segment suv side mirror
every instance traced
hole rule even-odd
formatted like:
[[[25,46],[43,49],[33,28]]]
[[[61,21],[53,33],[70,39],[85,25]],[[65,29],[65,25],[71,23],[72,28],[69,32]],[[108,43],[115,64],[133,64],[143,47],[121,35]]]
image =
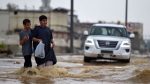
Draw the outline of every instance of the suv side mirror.
[[[89,34],[87,30],[86,29],[83,33],[83,35],[88,36]]]
[[[132,33],[128,36],[132,39],[135,38],[135,34],[133,33]]]

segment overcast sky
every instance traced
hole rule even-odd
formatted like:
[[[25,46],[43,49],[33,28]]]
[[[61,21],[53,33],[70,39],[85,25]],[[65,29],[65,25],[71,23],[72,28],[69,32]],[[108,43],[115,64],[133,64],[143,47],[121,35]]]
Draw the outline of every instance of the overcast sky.
[[[81,22],[96,22],[100,20],[105,21],[111,22],[112,21],[116,22],[120,20],[122,22],[124,22],[125,14],[125,0],[74,0],[75,4],[74,6],[75,12],[75,14],[77,14]],[[140,22],[144,24],[144,35],[150,35],[150,15],[150,0],[128,0],[129,2],[129,6],[128,21],[133,22]],[[20,6],[19,7],[19,8],[24,9],[26,4],[28,9],[33,9],[34,6],[36,8],[34,9],[39,9],[39,8],[41,5],[41,0],[0,0],[0,8],[6,8],[6,4],[10,2],[10,3],[14,3]],[[64,7],[68,9],[70,8],[70,0],[51,0],[51,5],[53,8],[60,7]]]

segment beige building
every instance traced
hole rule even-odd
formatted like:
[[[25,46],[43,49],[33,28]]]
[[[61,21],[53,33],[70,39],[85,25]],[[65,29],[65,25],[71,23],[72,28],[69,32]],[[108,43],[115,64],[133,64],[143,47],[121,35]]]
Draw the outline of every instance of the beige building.
[[[53,31],[53,35],[56,46],[56,48],[55,48],[57,52],[67,52],[69,50],[70,42],[68,20],[68,10],[63,8],[57,8],[50,11],[46,11],[46,12],[38,10],[20,10],[12,11],[4,10],[0,9],[0,32],[14,31],[16,29],[23,29],[23,27],[22,23],[23,19],[27,18],[31,20],[32,27],[33,29],[35,25],[39,25],[39,19],[38,19],[40,15],[46,15],[48,18],[48,25]],[[76,40],[74,40],[74,47],[76,48],[80,47],[80,41]]]
[[[48,26],[51,26],[53,30],[53,27],[55,27],[54,31],[55,30],[63,31],[67,31],[68,25],[68,11],[67,9],[59,8],[55,8],[57,9],[53,9],[52,11],[43,12],[45,11],[35,10],[22,10],[12,11],[4,10],[0,10],[0,19],[1,17],[0,22],[1,22],[0,29],[1,31],[4,30],[3,28],[5,27],[5,30],[13,30],[17,28],[22,29],[23,27],[22,23],[23,19],[27,18],[31,20],[32,26],[33,28],[35,25],[39,25],[39,19],[38,19],[40,15],[46,15],[48,18]],[[60,28],[59,26],[61,26],[61,30]],[[5,24],[2,24],[3,23]]]

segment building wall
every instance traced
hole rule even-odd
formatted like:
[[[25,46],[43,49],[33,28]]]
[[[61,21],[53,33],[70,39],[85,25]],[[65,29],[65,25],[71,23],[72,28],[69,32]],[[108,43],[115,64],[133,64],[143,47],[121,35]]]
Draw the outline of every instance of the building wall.
[[[39,25],[39,16],[42,15],[46,15],[48,18],[48,24],[46,25],[50,26],[53,31],[53,34],[57,52],[67,52],[66,48],[69,49],[70,45],[69,29],[68,22],[68,12],[61,12],[61,10],[49,12],[35,11],[19,10],[18,9],[17,14],[13,13],[15,12],[13,11],[8,12],[8,10],[0,10],[0,31],[4,30],[4,31],[7,31],[9,29],[13,31],[13,30],[17,28],[18,29],[23,29],[23,25],[22,23],[23,19],[27,18],[31,20],[31,25],[33,29],[35,25]],[[78,40],[74,40],[74,46],[75,48],[79,48],[80,46],[80,41]],[[5,30],[3,29],[7,29]]]
[[[49,14],[47,13],[36,13],[32,12],[20,11],[22,12],[18,11],[18,14],[15,15],[12,11],[11,14],[10,18],[11,16],[10,20],[11,24],[10,22],[11,30],[12,30],[16,28],[22,29],[23,28],[23,24],[22,23],[23,19],[27,18],[31,20],[31,23],[32,29],[36,24],[39,25],[39,19],[38,19],[40,15],[46,15],[48,18],[48,26],[50,24],[49,21]]]
[[[133,46],[131,46],[133,50],[142,51],[144,47],[143,33],[143,24],[141,23],[137,23],[132,22],[128,23],[128,25],[127,29],[129,32],[133,32],[135,34],[135,38],[133,39],[131,39],[132,45]]]
[[[51,25],[58,25],[67,26],[68,24],[68,14],[64,13],[56,12],[52,12],[51,14],[51,18],[52,22],[51,20]]]
[[[143,24],[142,23],[138,23],[131,22],[127,24],[129,25],[128,26],[127,30],[130,32],[138,32],[139,36],[139,38],[143,38]]]
[[[53,29],[57,31],[66,31],[67,33],[68,29],[68,15],[67,13],[55,12],[50,13],[48,12],[38,12],[30,11],[32,12],[26,11],[18,11],[17,14],[13,14],[15,13],[12,11],[11,12],[5,11],[0,11],[0,21],[2,25],[0,25],[1,30],[0,28],[1,31],[2,29],[3,28],[8,29],[9,25],[11,30],[12,30],[16,28],[23,28],[23,27],[22,23],[23,19],[27,18],[30,19],[32,24],[31,24],[33,28],[36,24],[39,25],[39,19],[38,19],[40,15],[46,15],[48,18],[48,26],[50,26],[51,24],[52,28]],[[9,21],[10,22],[10,26],[9,23]],[[10,17],[9,16],[10,14]],[[10,21],[9,20],[10,18]]]
[[[94,23],[79,23],[75,24],[75,26],[74,31],[80,34],[83,34],[84,31],[90,31],[91,27]]]
[[[1,11],[0,14],[0,30],[1,32],[9,30],[9,12],[7,11]]]

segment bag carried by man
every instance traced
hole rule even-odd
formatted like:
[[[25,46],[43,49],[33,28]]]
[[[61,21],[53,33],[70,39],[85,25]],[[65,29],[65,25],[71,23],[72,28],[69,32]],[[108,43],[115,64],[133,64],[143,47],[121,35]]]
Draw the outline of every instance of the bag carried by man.
[[[45,58],[45,53],[44,48],[45,44],[41,42],[37,45],[37,46],[35,50],[35,57],[42,58],[42,59]]]

